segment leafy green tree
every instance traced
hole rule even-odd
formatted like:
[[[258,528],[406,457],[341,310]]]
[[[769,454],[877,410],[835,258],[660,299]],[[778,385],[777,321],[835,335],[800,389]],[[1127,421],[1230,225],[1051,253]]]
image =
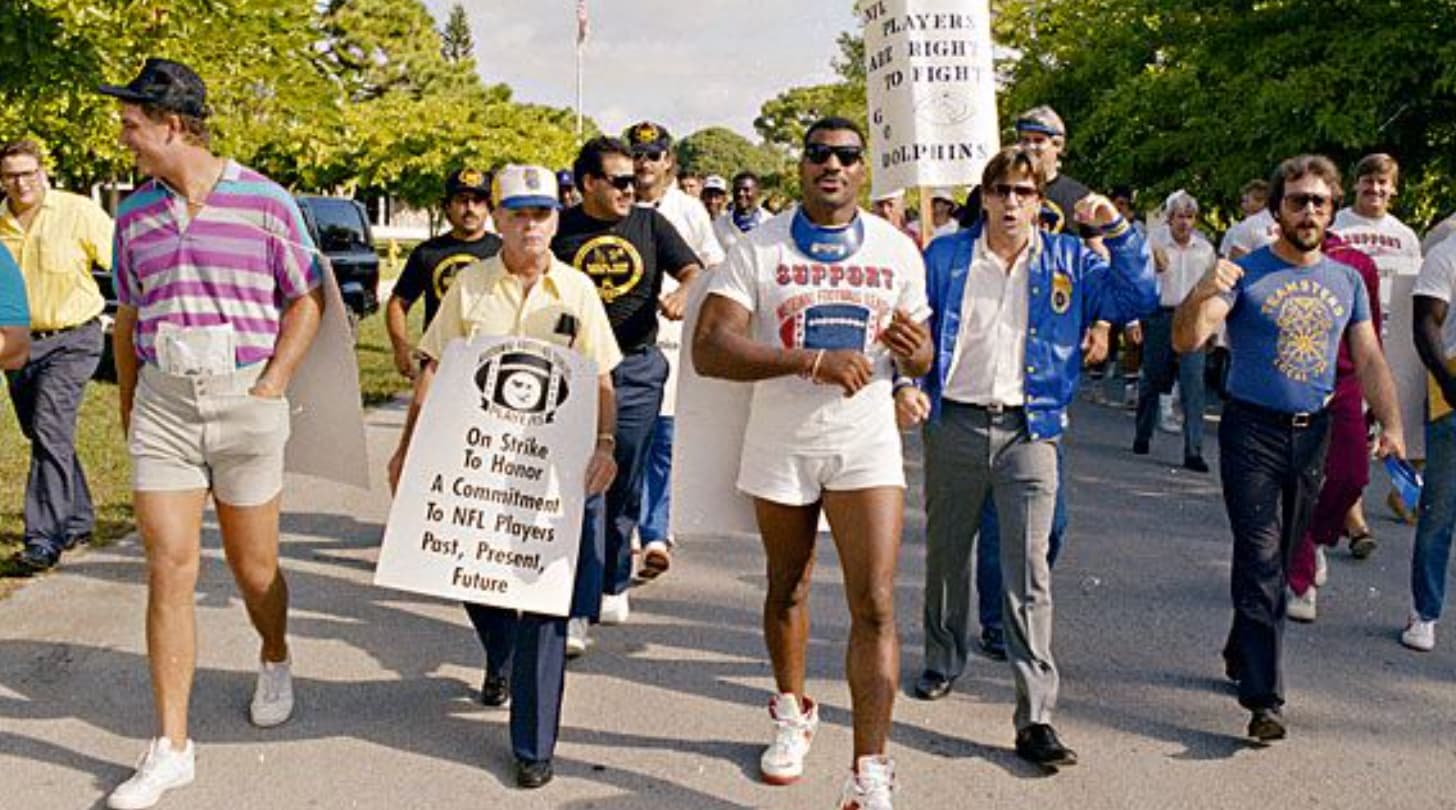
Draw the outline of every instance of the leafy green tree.
[[[457,2],[451,7],[447,21],[441,33],[442,43],[442,54],[447,62],[457,65],[473,57],[474,43],[467,14],[463,6]]]
[[[681,140],[677,147],[677,157],[682,170],[695,171],[703,175],[716,174],[729,179],[737,172],[746,170],[761,175],[771,174],[782,170],[782,158],[773,151],[753,143],[748,139],[725,127],[718,126],[702,129]]]

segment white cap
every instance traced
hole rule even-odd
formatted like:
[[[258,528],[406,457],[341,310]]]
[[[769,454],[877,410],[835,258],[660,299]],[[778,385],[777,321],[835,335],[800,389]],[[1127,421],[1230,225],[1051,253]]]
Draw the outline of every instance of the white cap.
[[[549,208],[554,209],[558,207],[558,190],[555,172],[541,166],[509,164],[495,173],[492,195],[497,206],[506,209],[531,208]]]
[[[708,175],[703,182],[703,191],[714,190],[727,193],[728,188],[727,183],[724,178],[718,175]]]
[[[931,200],[945,200],[954,204],[956,201],[952,190],[947,187],[938,187],[931,190]]]
[[[905,195],[905,189],[896,189],[896,190],[875,196],[872,199],[873,202],[885,201],[895,199],[902,199]]]

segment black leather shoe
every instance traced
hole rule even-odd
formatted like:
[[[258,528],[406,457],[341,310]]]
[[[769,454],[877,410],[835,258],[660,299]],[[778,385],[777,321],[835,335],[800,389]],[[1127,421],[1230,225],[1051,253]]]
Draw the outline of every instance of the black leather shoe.
[[[1209,464],[1200,456],[1186,456],[1183,464],[1184,468],[1194,472],[1205,473],[1210,471]]]
[[[28,545],[13,558],[13,564],[23,575],[29,575],[46,571],[52,568],[59,562],[60,552],[50,550],[37,545]]]
[[[510,693],[509,680],[503,676],[496,677],[486,674],[480,692],[480,702],[486,707],[504,707],[510,702]]]
[[[946,696],[951,690],[954,680],[934,671],[926,670],[920,676],[914,688],[914,693],[917,698],[930,701],[937,700]]]
[[[1241,670],[1237,661],[1230,657],[1224,656],[1224,669],[1227,679],[1236,685],[1241,679]]]
[[[522,760],[516,760],[516,782],[518,787],[525,789],[533,789],[541,787],[552,781],[554,775],[551,761],[547,760],[530,762]]]
[[[985,655],[994,660],[1003,661],[1007,659],[1006,645],[1003,630],[999,628],[989,628],[982,631],[980,639],[980,648]]]
[[[1284,739],[1286,735],[1286,730],[1281,713],[1276,709],[1256,709],[1252,713],[1247,732],[1249,736],[1261,742],[1269,742]]]
[[[63,551],[70,551],[79,546],[89,545],[93,537],[89,532],[67,538],[63,546]]]
[[[1075,752],[1063,745],[1050,725],[1046,724],[1033,724],[1019,731],[1016,736],[1015,749],[1019,757],[1042,767],[1050,769],[1074,765],[1078,762]]]
[[[1150,452],[1150,442],[1147,440],[1135,440],[1133,444],[1132,451],[1135,455],[1148,455]]]

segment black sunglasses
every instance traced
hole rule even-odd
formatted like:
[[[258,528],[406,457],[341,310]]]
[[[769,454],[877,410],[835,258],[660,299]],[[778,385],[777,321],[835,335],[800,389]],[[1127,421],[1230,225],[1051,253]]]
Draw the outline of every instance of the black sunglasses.
[[[665,150],[655,149],[644,149],[633,151],[632,156],[634,160],[639,159],[643,159],[654,162],[661,160],[665,154]]]
[[[846,167],[855,165],[863,159],[864,148],[860,146],[837,146],[820,143],[810,143],[804,147],[804,158],[815,165],[825,164],[831,156],[836,157],[841,165]]]
[[[1293,211],[1301,211],[1311,204],[1316,211],[1326,211],[1331,202],[1331,197],[1327,195],[1308,193],[1295,193],[1284,196],[1284,201]]]
[[[602,175],[603,179],[616,189],[620,191],[625,191],[635,187],[635,175],[631,174],[624,174],[622,175]]]

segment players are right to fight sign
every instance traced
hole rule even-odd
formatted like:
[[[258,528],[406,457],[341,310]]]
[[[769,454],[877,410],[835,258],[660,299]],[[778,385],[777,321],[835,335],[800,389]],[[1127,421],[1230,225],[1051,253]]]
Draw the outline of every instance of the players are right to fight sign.
[[[447,348],[419,417],[392,506],[375,576],[375,584],[442,597],[541,614],[567,616],[570,608],[584,507],[586,466],[594,449],[597,413],[597,373],[595,364],[560,346],[525,338],[485,337],[453,341]]]

